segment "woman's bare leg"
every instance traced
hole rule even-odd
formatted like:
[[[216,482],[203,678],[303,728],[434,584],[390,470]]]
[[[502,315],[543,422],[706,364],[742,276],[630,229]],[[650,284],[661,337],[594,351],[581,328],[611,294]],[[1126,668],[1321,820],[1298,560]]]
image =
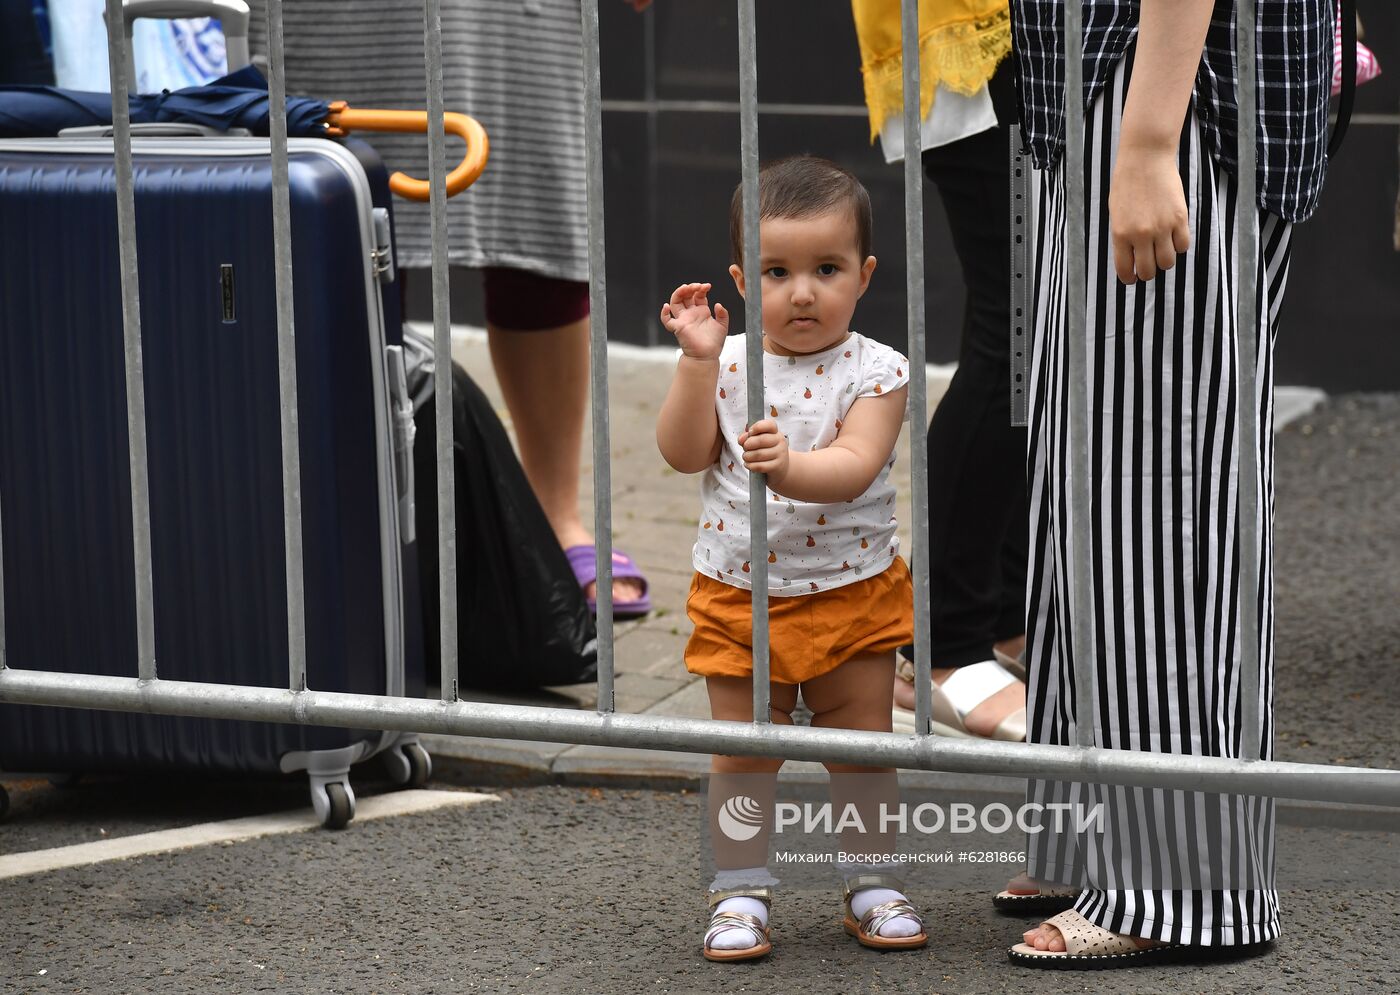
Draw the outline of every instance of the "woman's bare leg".
[[[579,506],[580,455],[589,394],[589,318],[551,329],[514,332],[488,324],[488,340],[493,366],[515,430],[523,468],[562,548],[593,543],[593,537],[582,521]],[[612,593],[615,600],[628,601],[641,597],[643,585],[634,579],[615,580]],[[592,583],[585,588],[585,595],[594,596]]]

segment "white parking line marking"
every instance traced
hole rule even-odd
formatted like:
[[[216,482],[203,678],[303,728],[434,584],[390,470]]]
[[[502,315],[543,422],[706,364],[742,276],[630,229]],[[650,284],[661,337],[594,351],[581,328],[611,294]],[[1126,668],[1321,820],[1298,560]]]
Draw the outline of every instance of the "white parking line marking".
[[[309,805],[296,811],[235,819],[36,851],[0,856],[0,879],[43,873],[60,869],[223,843],[228,843],[319,828],[320,822]],[[424,812],[450,806],[468,806],[499,799],[496,795],[468,792],[417,789],[399,791],[357,799],[355,819],[349,830],[358,822]]]

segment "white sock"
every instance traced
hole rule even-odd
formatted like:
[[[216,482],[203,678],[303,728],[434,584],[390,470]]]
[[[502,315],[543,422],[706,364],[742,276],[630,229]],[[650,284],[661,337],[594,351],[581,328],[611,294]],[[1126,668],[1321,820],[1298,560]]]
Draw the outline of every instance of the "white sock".
[[[858,890],[852,894],[850,903],[853,916],[858,922],[872,907],[889,902],[900,901],[907,901],[906,896],[897,890],[875,887]],[[895,938],[917,936],[922,930],[921,924],[908,916],[900,915],[889,920],[879,928],[876,935],[888,938]]]
[[[756,916],[766,928],[768,922],[768,907],[762,900],[746,897],[733,897],[717,903],[711,911],[712,915],[717,912],[733,912]],[[758,941],[747,928],[734,927],[720,931],[710,943],[711,948],[726,950],[746,949],[758,945]]]

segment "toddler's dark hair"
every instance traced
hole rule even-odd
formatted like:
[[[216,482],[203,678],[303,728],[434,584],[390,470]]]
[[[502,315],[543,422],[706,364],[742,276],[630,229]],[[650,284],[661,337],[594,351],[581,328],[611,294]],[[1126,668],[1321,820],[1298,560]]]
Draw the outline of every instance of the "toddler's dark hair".
[[[862,262],[872,253],[872,215],[869,194],[861,182],[849,171],[824,158],[808,155],[798,155],[775,160],[762,166],[759,175],[759,220],[770,218],[802,219],[817,216],[842,205],[850,207],[855,219],[860,258]],[[743,260],[743,195],[741,182],[732,195],[729,217],[732,261],[740,266]]]

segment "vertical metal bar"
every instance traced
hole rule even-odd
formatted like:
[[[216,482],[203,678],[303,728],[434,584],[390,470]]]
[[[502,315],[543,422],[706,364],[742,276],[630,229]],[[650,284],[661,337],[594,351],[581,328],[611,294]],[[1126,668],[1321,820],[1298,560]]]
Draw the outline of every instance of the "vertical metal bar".
[[[293,281],[286,123],[286,96],[283,47],[282,0],[269,0],[268,9],[270,123],[273,215],[273,244],[276,291],[279,396],[280,402],[285,563],[289,662],[289,689],[295,693],[307,688],[306,665],[301,489]]]
[[[923,197],[919,24],[919,0],[902,0],[903,117],[907,319],[908,327],[910,378],[908,394],[912,484],[913,584],[916,709],[916,733],[921,736],[930,733],[932,711],[929,590],[930,586],[927,445],[927,391],[924,336],[925,332]]]
[[[752,425],[767,416],[763,387],[763,343],[759,222],[759,160],[755,0],[738,0],[738,19],[742,189],[746,339],[746,396],[748,425]],[[770,722],[767,529],[767,476],[750,472],[753,696],[753,722]]]
[[[661,279],[659,270],[661,218],[659,190],[659,110],[657,104],[656,39],[656,15],[643,15],[644,44],[643,50],[645,118],[646,126],[647,240],[646,269],[647,287],[661,287]],[[644,326],[647,330],[647,346],[654,347],[661,345],[660,326],[647,303]]]
[[[452,403],[452,362],[447,244],[446,182],[442,51],[441,0],[425,0],[424,17],[425,66],[427,95],[434,343],[434,366],[440,622],[441,700],[454,703],[459,697],[456,533]]]
[[[582,3],[585,88],[585,135],[587,150],[587,187],[589,228],[590,344],[595,547],[597,559],[596,588],[598,647],[598,674],[597,709],[602,712],[614,712],[614,640],[612,578],[610,423],[608,381],[606,272],[600,52],[597,0],[586,0]]]
[[[0,672],[7,668],[5,636],[6,632],[5,611],[4,565],[3,550],[4,546],[3,539],[3,509],[0,507]]]
[[[133,525],[132,529],[137,633],[138,676],[144,681],[156,680],[154,633],[153,585],[141,329],[134,201],[134,186],[122,4],[121,0],[106,0],[108,51],[112,98],[114,155],[124,347],[124,358],[130,481]]]
[[[1028,425],[1028,372],[1030,368],[1031,342],[1029,331],[1030,270],[1028,209],[1029,169],[1018,128],[1011,127],[1009,146],[1010,200],[1010,395],[1011,425],[1019,427]]]
[[[1236,227],[1238,246],[1236,337],[1238,437],[1237,458],[1238,529],[1240,558],[1239,619],[1241,722],[1241,757],[1245,760],[1259,760],[1261,743],[1259,688],[1260,651],[1258,605],[1259,589],[1259,533],[1255,526],[1259,511],[1259,439],[1256,355],[1265,334],[1260,330],[1257,304],[1258,230],[1256,159],[1257,105],[1255,0],[1238,0],[1236,7],[1237,88],[1238,124]]]
[[[1069,353],[1069,381],[1066,387],[1069,405],[1069,445],[1072,618],[1072,642],[1077,746],[1094,746],[1095,714],[1095,625],[1092,578],[1091,533],[1093,518],[1090,453],[1089,346],[1086,324],[1086,240],[1085,221],[1083,45],[1081,0],[1067,0],[1065,6],[1065,118],[1064,181],[1066,201],[1066,291],[1065,346]]]

